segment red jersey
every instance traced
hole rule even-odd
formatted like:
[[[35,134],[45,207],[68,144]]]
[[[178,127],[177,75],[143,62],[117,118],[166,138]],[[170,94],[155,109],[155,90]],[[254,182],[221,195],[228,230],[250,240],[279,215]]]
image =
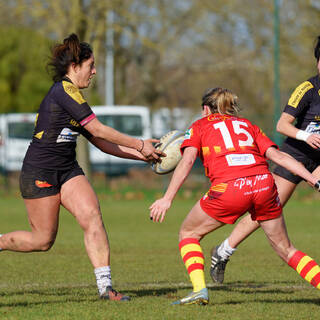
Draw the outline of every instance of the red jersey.
[[[192,146],[198,149],[198,153],[206,170],[206,174],[212,183],[216,183],[222,181],[226,181],[237,178],[261,174],[269,173],[268,164],[264,156],[266,151],[270,147],[279,147],[265,135],[258,126],[254,125],[247,119],[233,116],[217,114],[215,113],[194,122],[186,133],[184,142],[182,143],[181,152],[186,147]]]

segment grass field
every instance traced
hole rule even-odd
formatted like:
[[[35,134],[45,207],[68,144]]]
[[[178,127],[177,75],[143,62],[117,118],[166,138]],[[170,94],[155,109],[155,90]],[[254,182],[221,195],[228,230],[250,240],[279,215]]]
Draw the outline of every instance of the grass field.
[[[148,217],[148,207],[152,201],[152,196],[139,200],[116,200],[100,194],[101,203],[104,219],[110,238],[112,259],[111,263],[114,287],[132,296],[132,302],[123,303],[100,301],[97,297],[94,274],[84,249],[82,232],[70,214],[62,209],[58,236],[54,247],[47,253],[22,254],[7,252],[0,253],[0,319],[193,319],[320,319],[320,292],[307,283],[277,257],[270,247],[261,231],[257,232],[241,245],[229,264],[224,285],[213,285],[209,276],[209,251],[212,245],[219,243],[230,231],[232,227],[227,226],[207,236],[202,242],[206,259],[206,279],[209,287],[210,301],[209,306],[170,306],[172,301],[189,293],[191,286],[178,251],[177,235],[181,221],[196,199],[177,199],[163,224],[153,224]],[[310,199],[306,197],[302,200],[296,198],[290,201],[285,210],[289,234],[296,247],[304,251],[320,262],[319,237],[320,213],[318,199]],[[29,228],[22,199],[16,196],[3,194],[0,199],[0,232]]]

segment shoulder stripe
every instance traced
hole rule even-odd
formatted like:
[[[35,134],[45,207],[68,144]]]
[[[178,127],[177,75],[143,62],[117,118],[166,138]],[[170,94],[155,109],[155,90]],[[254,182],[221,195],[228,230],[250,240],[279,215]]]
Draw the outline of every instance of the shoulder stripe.
[[[304,82],[298,86],[292,94],[288,102],[288,105],[293,107],[296,108],[307,91],[308,91],[314,87],[311,82],[307,81]]]
[[[79,104],[82,104],[86,102],[78,88],[73,84],[67,81],[62,81],[62,84],[65,92],[74,100]]]

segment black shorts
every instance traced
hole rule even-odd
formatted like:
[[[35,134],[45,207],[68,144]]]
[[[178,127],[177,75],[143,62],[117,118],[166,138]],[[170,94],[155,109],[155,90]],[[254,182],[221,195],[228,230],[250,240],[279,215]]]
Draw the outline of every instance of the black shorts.
[[[73,167],[67,170],[52,170],[37,168],[33,166],[27,164],[23,164],[20,176],[20,190],[21,194],[24,199],[33,199],[51,196],[59,193],[62,185],[67,181],[76,176],[85,174],[77,162]]]
[[[281,146],[280,150],[290,155],[298,161],[302,163],[308,171],[313,172],[320,164],[320,162],[315,160],[310,159],[306,154],[286,143],[283,143],[282,148]],[[295,184],[298,184],[304,179],[299,176],[292,173],[283,167],[277,165],[273,171],[276,175],[277,175]]]

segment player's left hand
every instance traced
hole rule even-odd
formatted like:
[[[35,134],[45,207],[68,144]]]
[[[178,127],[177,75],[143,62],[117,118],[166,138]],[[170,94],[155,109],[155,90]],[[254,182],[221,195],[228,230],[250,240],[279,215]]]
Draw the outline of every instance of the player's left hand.
[[[163,222],[165,216],[167,211],[171,206],[172,201],[168,200],[164,198],[162,198],[157,200],[149,207],[150,211],[150,219],[154,221],[155,222]]]

